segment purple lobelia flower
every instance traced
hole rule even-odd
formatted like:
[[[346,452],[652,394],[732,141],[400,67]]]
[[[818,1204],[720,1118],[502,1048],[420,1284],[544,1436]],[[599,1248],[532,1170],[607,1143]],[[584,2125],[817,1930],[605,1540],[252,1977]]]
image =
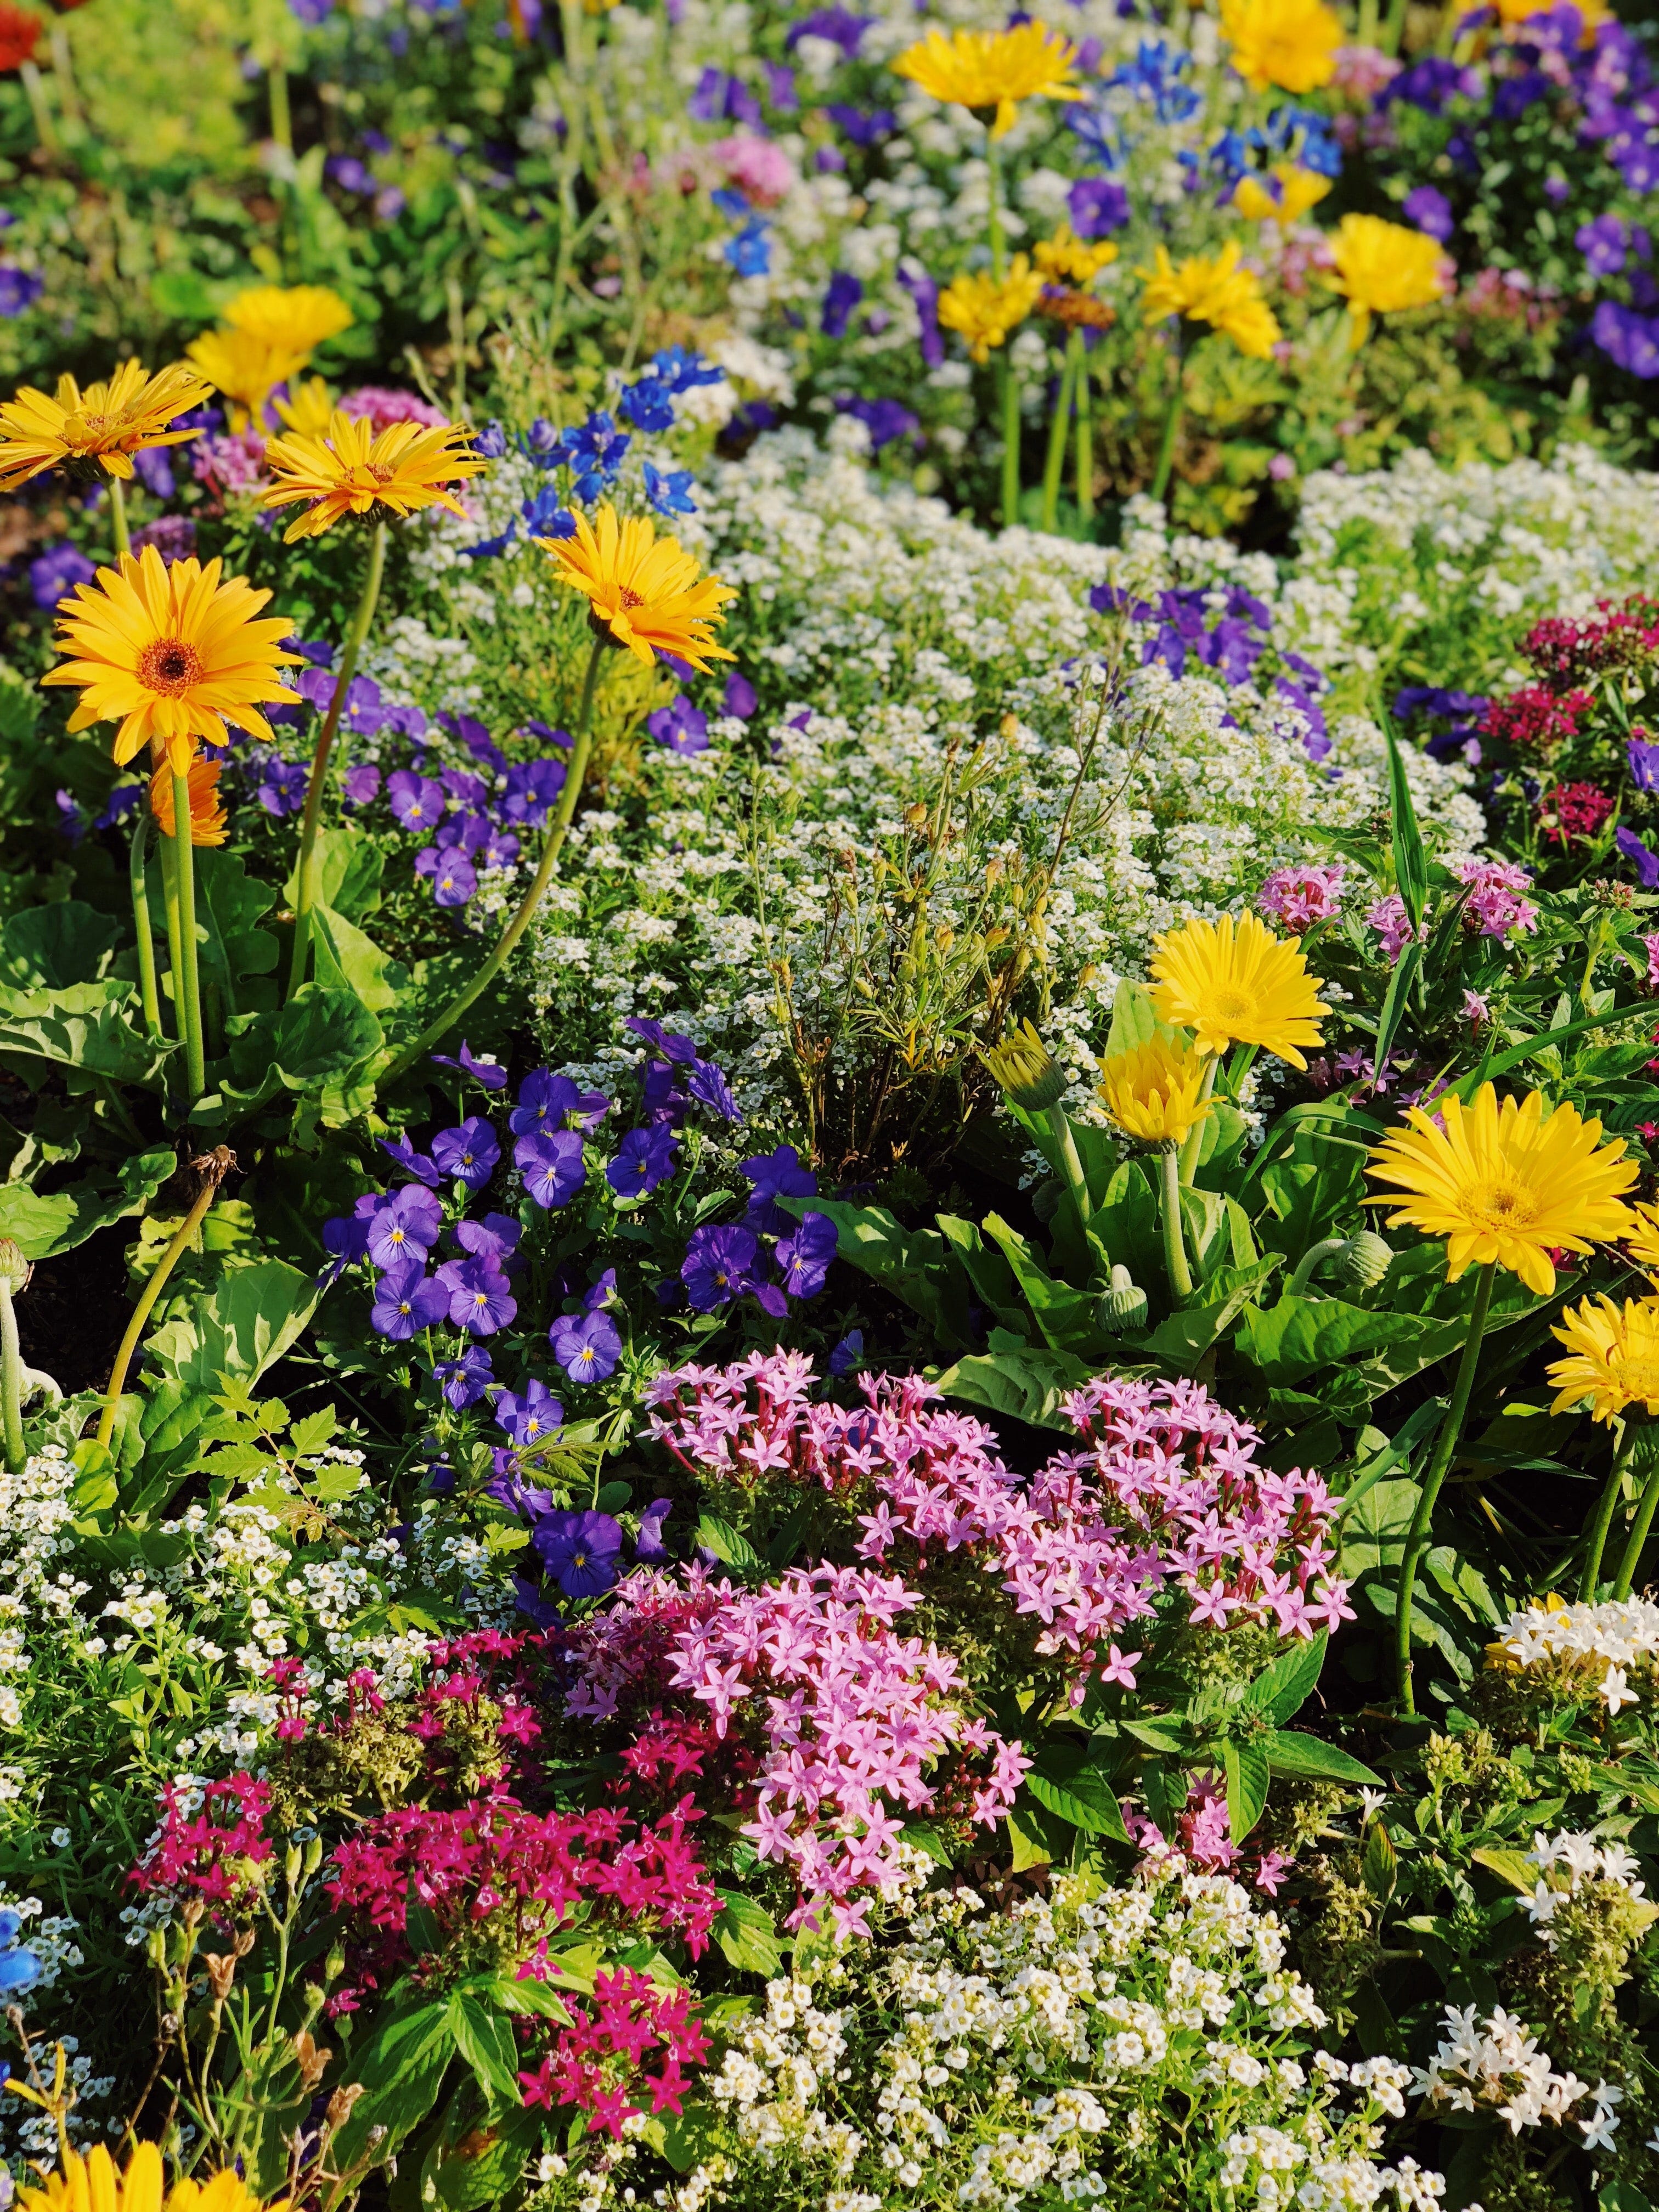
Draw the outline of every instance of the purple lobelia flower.
[[[430,1190],[417,1185],[404,1186],[377,1209],[367,1224],[368,1255],[377,1267],[388,1267],[416,1256],[423,1265],[426,1255],[438,1240],[441,1224],[441,1206]]]
[[[620,1524],[611,1516],[592,1510],[560,1511],[545,1515],[535,1523],[532,1540],[544,1565],[568,1597],[597,1597],[612,1587],[618,1576],[622,1537]]]
[[[812,1298],[823,1290],[830,1265],[836,1255],[837,1234],[835,1224],[825,1215],[811,1211],[804,1216],[792,1237],[778,1243],[775,1257],[782,1273],[786,1292],[799,1298]]]
[[[378,1334],[395,1341],[407,1340],[425,1328],[442,1322],[448,1316],[451,1301],[439,1279],[426,1278],[420,1259],[410,1259],[390,1267],[379,1279],[370,1316],[371,1325]]]
[[[464,1410],[482,1400],[494,1379],[489,1354],[482,1346],[469,1345],[458,1358],[437,1363],[432,1370],[446,1401],[455,1410]]]
[[[556,1359],[574,1382],[604,1382],[614,1373],[623,1354],[621,1337],[609,1316],[600,1310],[576,1316],[561,1315],[551,1324],[549,1340]]]
[[[562,1405],[538,1377],[529,1379],[522,1394],[500,1392],[495,1402],[495,1418],[520,1449],[544,1442],[562,1425],[564,1418]]]
[[[784,1237],[796,1229],[795,1218],[775,1203],[781,1196],[814,1196],[818,1189],[815,1175],[800,1164],[794,1146],[782,1144],[769,1154],[752,1157],[739,1163],[741,1171],[755,1188],[745,1218],[747,1227],[763,1233]]]
[[[495,1091],[504,1088],[508,1079],[507,1070],[491,1054],[474,1055],[464,1038],[455,1056],[434,1054],[432,1057],[434,1064],[454,1068],[470,1077],[489,1091]]]
[[[550,1210],[563,1206],[586,1180],[582,1134],[579,1130],[544,1129],[520,1138],[514,1148],[514,1162],[523,1176],[526,1191],[537,1205]]]
[[[476,1192],[487,1186],[501,1158],[501,1147],[492,1127],[480,1116],[470,1116],[459,1126],[441,1132],[432,1141],[432,1155],[434,1164],[446,1176],[462,1182],[470,1191]]]
[[[471,1256],[464,1261],[449,1261],[437,1270],[434,1278],[447,1293],[449,1320],[476,1335],[489,1335],[513,1321],[518,1310],[505,1273],[489,1259]]]
[[[629,1131],[623,1139],[617,1155],[605,1170],[606,1180],[618,1196],[625,1199],[650,1194],[673,1170],[678,1146],[667,1126],[659,1123]]]

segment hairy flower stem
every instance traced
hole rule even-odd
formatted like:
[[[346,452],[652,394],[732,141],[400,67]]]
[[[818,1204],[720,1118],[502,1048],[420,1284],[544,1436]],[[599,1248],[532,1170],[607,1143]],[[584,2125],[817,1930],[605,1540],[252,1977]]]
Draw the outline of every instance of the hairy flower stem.
[[[1343,1248],[1347,1240],[1340,1237],[1332,1237],[1318,1242],[1304,1253],[1285,1287],[1285,1297],[1300,1297],[1304,1295],[1314,1273],[1324,1261]]]
[[[1054,411],[1050,422],[1042,487],[1042,527],[1051,534],[1057,530],[1059,492],[1070,424],[1075,380],[1075,362],[1069,349],[1062,370]]]
[[[146,885],[146,859],[150,817],[146,796],[135,811],[135,824],[130,846],[130,889],[137,939],[141,1003],[147,1029],[155,1037],[163,1037],[157,972]]]
[[[1161,1224],[1166,1267],[1172,1300],[1179,1305],[1192,1295],[1193,1283],[1185,1249],[1181,1212],[1181,1185],[1178,1158],[1174,1149],[1165,1149],[1159,1153]]]
[[[204,1050],[197,942],[191,805],[187,775],[173,770],[172,775],[174,827],[173,839],[177,882],[179,968],[175,969],[175,993],[180,1035],[185,1046],[188,1102],[193,1107],[205,1089]]]
[[[1060,1153],[1063,1176],[1077,1211],[1080,1224],[1086,1227],[1093,1210],[1086,1178],[1070,1122],[1063,1107],[1056,1104],[1047,1109],[1045,1115]]]
[[[1085,523],[1091,521],[1094,511],[1094,465],[1092,447],[1091,374],[1084,331],[1073,332],[1068,350],[1075,359],[1076,431],[1075,458],[1075,495],[1079,513]]]
[[[1178,337],[1176,344],[1174,387],[1164,419],[1159,448],[1149,495],[1153,501],[1164,501],[1168,491],[1184,404],[1184,372]]]
[[[1624,1480],[1634,1445],[1638,1425],[1627,1414],[1622,1423],[1610,1474],[1589,1534],[1588,1550],[1579,1581],[1578,1597],[1582,1602],[1594,1602],[1603,1553],[1613,1516],[1622,1497]]]
[[[1205,1127],[1209,1117],[1206,1115],[1194,1123],[1182,1141],[1179,1154],[1179,1179],[1184,1188],[1192,1184],[1199,1164]],[[1200,1103],[1206,1103],[1212,1097],[1219,1066],[1218,1055],[1208,1056],[1203,1073],[1200,1094]]]
[[[556,820],[550,828],[534,878],[483,967],[423,1031],[392,1063],[379,1079],[384,1086],[399,1079],[443,1037],[494,979],[531,923],[550,884],[579,800],[591,752],[592,708],[603,659],[611,642],[608,635],[595,636],[585,675],[574,741]]]
[[[202,1178],[202,1187],[135,1305],[115,1357],[96,1434],[97,1443],[106,1449],[112,1438],[115,1418],[129,1368],[148,1319],[177,1261],[191,1243],[223,1180],[235,1165],[234,1155],[222,1147],[190,1164]]]
[[[124,483],[118,477],[109,475],[106,479],[110,496],[111,524],[116,556],[131,552],[131,536],[125,505]]]
[[[32,59],[24,59],[19,66],[19,76],[24,87],[41,151],[55,158],[60,151],[59,142],[46,97],[44,84],[38,64]]]
[[[1650,1474],[1641,1493],[1635,1517],[1612,1590],[1613,1598],[1620,1601],[1629,1598],[1659,1504],[1659,1465]],[[1638,1425],[1626,1413],[1626,1433]]]
[[[1471,1395],[1491,1302],[1497,1263],[1490,1261],[1480,1267],[1473,1310],[1449,1405],[1425,1474],[1401,1564],[1395,1612],[1395,1651],[1400,1706],[1404,1716],[1413,1714],[1411,1648],[1412,1598],[1419,1558],[1428,1546],[1433,1508],[1459,1441]]]
[[[0,1415],[3,1419],[4,1454],[8,1470],[14,1474],[22,1472],[27,1458],[21,1418],[21,1404],[24,1371],[13,1294],[10,1281],[0,1276]]]
[[[384,572],[389,527],[382,520],[374,526],[365,575],[353,620],[342,649],[339,669],[326,715],[315,744],[303,811],[296,873],[297,894],[287,994],[290,999],[304,981],[309,948],[309,916],[317,902],[319,870],[316,850],[322,803],[327,782],[331,754],[348,691],[374,613]]]

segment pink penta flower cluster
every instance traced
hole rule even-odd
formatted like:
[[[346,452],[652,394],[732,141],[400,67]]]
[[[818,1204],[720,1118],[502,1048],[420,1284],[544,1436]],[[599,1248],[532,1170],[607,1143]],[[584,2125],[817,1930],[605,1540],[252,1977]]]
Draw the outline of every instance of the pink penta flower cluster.
[[[1389,894],[1374,902],[1364,911],[1364,922],[1379,935],[1382,957],[1391,965],[1397,962],[1404,948],[1417,936],[1426,935],[1425,927],[1414,932],[1406,905],[1399,894]]]
[[[644,2108],[627,2099],[645,2093],[653,2114],[682,2112],[684,2094],[691,2085],[684,2069],[703,2063],[710,2040],[694,2009],[691,1990],[663,1989],[644,1975],[625,1968],[597,1975],[592,2008],[568,2002],[570,2025],[562,2029],[538,2068],[519,2073],[521,2100],[525,2107],[578,2106],[591,2132],[605,2132],[620,2141],[624,2120]],[[520,1969],[519,1978],[544,1978],[546,1971],[532,1963]],[[647,2056],[662,2053],[659,2072],[646,2071]]]
[[[827,1906],[842,1934],[864,1933],[869,1898],[851,1901],[854,1890],[890,1891],[904,1872],[897,1851],[906,1814],[992,1826],[1010,1808],[1029,1759],[970,1711],[957,1661],[931,1643],[899,1635],[895,1623],[921,1601],[896,1576],[823,1565],[791,1571],[778,1583],[752,1592],[720,1583],[716,1610],[683,1630],[671,1670],[674,1685],[706,1706],[720,1736],[734,1725],[757,1729],[763,1739],[753,1819],[743,1827],[761,1857],[792,1866],[802,1894],[789,1925],[817,1927]],[[988,1759],[988,1771],[974,1770],[970,1759]]]
[[[693,1475],[724,1479],[747,1489],[781,1481],[835,1492],[848,1490],[875,1468],[879,1455],[849,1436],[849,1423],[862,1419],[833,1405],[811,1402],[816,1371],[808,1354],[780,1352],[757,1354],[722,1369],[690,1365],[658,1375],[647,1389],[652,1434]]]
[[[1488,938],[1502,939],[1510,934],[1523,934],[1536,929],[1539,908],[1524,894],[1532,889],[1532,878],[1524,867],[1510,861],[1468,860],[1457,863],[1452,872],[1467,890],[1462,917],[1466,927]]]
[[[1256,902],[1261,913],[1294,932],[1304,933],[1316,923],[1339,915],[1346,872],[1341,863],[1280,867],[1265,879]]]
[[[1187,1798],[1176,1817],[1174,1837],[1168,1837],[1152,1819],[1131,1805],[1125,1808],[1126,1826],[1144,1854],[1143,1864],[1155,1864],[1176,1856],[1202,1872],[1231,1872],[1240,1868],[1243,1854],[1232,1837],[1225,1790],[1219,1778],[1211,1772],[1190,1777]],[[1256,1887],[1275,1895],[1292,1862],[1284,1854],[1270,1850],[1258,1856],[1252,1874]]]
[[[263,1883],[262,1869],[274,1857],[274,1846],[264,1826],[272,1798],[270,1784],[243,1771],[209,1784],[199,1797],[175,1785],[162,1792],[161,1825],[140,1863],[129,1873],[128,1881],[145,1893],[169,1888],[183,1898],[234,1911],[250,1902]]]

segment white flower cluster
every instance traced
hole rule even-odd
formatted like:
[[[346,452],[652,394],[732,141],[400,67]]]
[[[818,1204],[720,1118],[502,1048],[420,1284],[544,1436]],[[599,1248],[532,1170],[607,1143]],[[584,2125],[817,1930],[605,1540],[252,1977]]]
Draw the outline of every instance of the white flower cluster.
[[[1659,1653],[1659,1606],[1642,1599],[1530,1606],[1514,1613],[1499,1639],[1502,1650],[1524,1668],[1552,1663],[1592,1683],[1611,1714],[1640,1701],[1628,1678],[1632,1666],[1650,1669]]]
[[[1576,2121],[1589,2148],[1609,2148],[1618,2125],[1617,2110],[1625,2093],[1616,2085],[1600,2081],[1594,2088],[1570,2072],[1559,2075],[1525,2021],[1498,2007],[1484,2020],[1474,2005],[1445,2008],[1443,2039],[1425,2069],[1413,2069],[1413,2093],[1456,2112],[1495,2111],[1515,2135],[1547,2122],[1559,2126],[1586,2096],[1591,2100],[1590,2114]]]
[[[1540,1877],[1526,1908],[1534,1924],[1541,1928],[1544,1943],[1553,1949],[1559,1936],[1553,1922],[1561,1904],[1589,1885],[1604,1881],[1615,1885],[1634,1901],[1643,1899],[1645,1885],[1638,1877],[1639,1861],[1618,1842],[1599,1841],[1594,1835],[1560,1831],[1552,1838],[1537,1831],[1527,1859],[1540,1869]]]

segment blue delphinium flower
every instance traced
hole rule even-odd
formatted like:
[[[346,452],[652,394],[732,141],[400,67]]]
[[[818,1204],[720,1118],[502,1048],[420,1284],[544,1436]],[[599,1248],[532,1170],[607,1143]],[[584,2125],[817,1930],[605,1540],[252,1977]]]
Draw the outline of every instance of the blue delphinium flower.
[[[696,513],[696,503],[690,494],[696,487],[690,470],[660,471],[648,461],[643,464],[643,483],[647,502],[655,513],[665,517]]]

